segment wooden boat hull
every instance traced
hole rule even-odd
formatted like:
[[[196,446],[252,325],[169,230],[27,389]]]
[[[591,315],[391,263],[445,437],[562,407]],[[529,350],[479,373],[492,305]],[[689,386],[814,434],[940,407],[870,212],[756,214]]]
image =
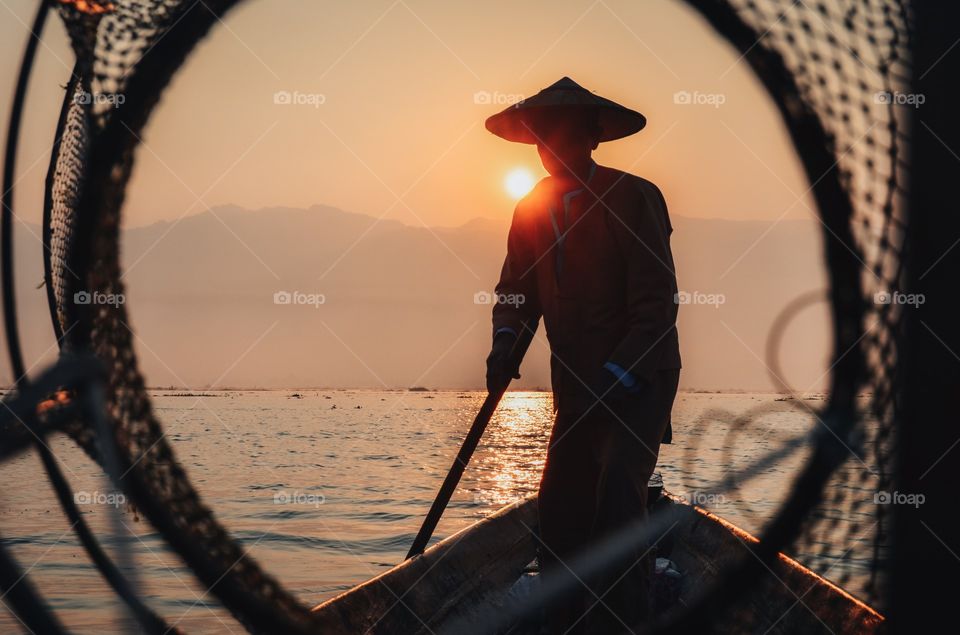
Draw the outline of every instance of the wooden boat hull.
[[[789,557],[781,553],[760,582],[759,587],[734,614],[727,616],[717,627],[717,632],[775,634],[803,634],[814,633],[833,634],[848,633],[867,634],[878,633],[884,618],[869,606]],[[688,505],[666,493],[665,498],[672,505],[682,505],[689,511],[684,522],[677,525],[671,536],[674,543],[669,556],[685,574],[682,597],[694,597],[716,581],[718,572],[733,560],[751,556],[750,548],[758,542],[754,536],[714,514],[695,506]]]
[[[535,496],[508,507],[428,548],[423,555],[413,558],[321,604],[314,609],[323,622],[325,633],[420,633],[443,632],[443,626],[501,604],[510,588],[523,574],[525,567],[535,558],[536,502]],[[719,623],[717,631],[779,634],[808,633],[876,633],[884,620],[876,611],[782,553],[760,584],[760,589],[738,612]],[[670,557],[684,574],[681,599],[693,597],[716,580],[717,573],[730,561],[747,556],[757,538],[711,513],[664,493],[654,506],[672,506],[682,519],[669,533]]]

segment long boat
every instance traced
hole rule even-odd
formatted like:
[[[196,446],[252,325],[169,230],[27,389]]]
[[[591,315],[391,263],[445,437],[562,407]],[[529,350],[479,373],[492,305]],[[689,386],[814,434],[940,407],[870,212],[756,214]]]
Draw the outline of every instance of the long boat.
[[[536,558],[537,501],[534,496],[508,506],[431,546],[423,553],[314,607],[329,633],[420,634],[450,632],[450,625],[471,623],[472,617],[484,615],[504,604],[523,579],[532,577],[531,564]],[[841,633],[871,634],[880,632],[885,618],[873,608],[784,554],[778,554],[755,594],[728,620],[730,628],[718,627],[719,632],[782,634]],[[679,520],[669,531],[668,552],[657,554],[668,558],[673,572],[679,574],[678,602],[693,598],[717,580],[718,572],[737,558],[750,557],[749,548],[758,541],[754,536],[720,517],[659,488],[651,489],[652,509],[669,508]],[[539,632],[528,624],[500,630],[514,634]]]

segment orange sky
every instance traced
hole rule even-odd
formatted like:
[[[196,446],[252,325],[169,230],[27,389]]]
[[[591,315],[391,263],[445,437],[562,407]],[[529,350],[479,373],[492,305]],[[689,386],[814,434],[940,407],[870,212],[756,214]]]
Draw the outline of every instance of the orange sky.
[[[673,216],[769,222],[708,230],[704,220],[674,238],[681,289],[730,294],[726,311],[688,307],[680,316],[686,387],[764,387],[768,379],[762,356],[765,335],[779,308],[795,295],[823,285],[820,255],[811,234],[774,221],[814,218],[807,182],[775,110],[749,68],[680,1],[507,2],[457,3],[437,0],[347,3],[248,0],[227,16],[178,73],[146,130],[126,199],[125,222],[130,227],[177,219],[228,203],[251,209],[327,205],[418,226],[457,226],[479,216],[501,221],[483,226],[505,228],[515,203],[503,186],[506,175],[519,167],[543,175],[534,147],[505,142],[484,130],[484,118],[567,75],[594,91],[645,113],[649,124],[640,134],[599,147],[597,161],[649,178],[662,188]],[[458,253],[435,231],[403,265],[427,277],[399,281],[391,292],[406,298],[419,286],[454,285],[458,289],[442,312],[425,316],[397,301],[372,314],[361,304],[331,302],[324,315],[331,333],[285,313],[269,316],[271,293],[293,283],[274,273],[293,251],[305,262],[312,253],[328,272],[337,227],[304,230],[287,250],[262,241],[263,230],[240,239],[243,230],[218,224],[204,240],[214,254],[238,251],[231,263],[250,266],[273,287],[256,296],[265,303],[223,316],[211,314],[204,294],[179,307],[157,289],[181,284],[168,272],[195,254],[166,241],[138,256],[125,244],[135,278],[153,265],[162,284],[141,285],[134,312],[149,382],[206,386],[226,369],[223,385],[365,385],[425,383],[436,386],[480,385],[489,336],[489,308],[473,306],[473,292],[494,286],[504,239],[487,235],[481,259],[476,236]],[[18,169],[16,212],[20,220],[40,224],[44,178],[63,91],[73,60],[59,19],[50,20],[31,85]],[[34,1],[8,0],[0,4],[0,83],[11,92]],[[792,340],[790,376],[814,383],[826,367],[826,315],[821,313]],[[350,260],[377,242],[365,232],[333,264],[345,288],[371,271],[370,263]],[[37,244],[26,243],[37,252],[18,290],[26,311],[46,312]],[[31,360],[54,355],[48,327],[43,319],[24,320],[25,347]],[[193,310],[215,327],[217,337],[204,340],[206,367],[197,368],[195,324],[180,324],[181,310]],[[525,374],[527,386],[545,385],[547,356],[541,351]],[[308,285],[335,298],[336,286],[322,275]],[[441,360],[421,380],[413,359],[435,359]],[[291,358],[318,363],[292,376]],[[249,356],[243,352],[269,330],[271,339]],[[9,100],[0,100],[0,122],[8,118]],[[204,272],[186,272],[183,287]],[[403,339],[390,329],[403,324]]]
[[[811,204],[799,166],[770,103],[747,67],[681,2],[455,3],[436,1],[325,3],[289,0],[271,3],[251,0],[240,5],[198,50],[178,76],[148,128],[128,197],[127,222],[140,225],[230,202],[248,207],[323,203],[419,225],[457,225],[477,216],[508,218],[513,205],[502,184],[508,170],[523,165],[542,175],[533,147],[506,143],[484,131],[483,120],[515,95],[529,95],[566,74],[591,89],[645,113],[650,123],[640,135],[601,146],[598,161],[642,175],[662,186],[674,215],[762,219],[809,217]],[[59,20],[50,21],[34,78],[21,157],[20,216],[38,221],[43,178],[59,102],[58,95],[72,60]],[[1,7],[2,84],[10,91],[34,2],[11,0]],[[675,103],[679,90],[703,101],[723,101],[722,105]],[[302,104],[275,104],[274,95],[281,91],[299,95]],[[493,103],[476,103],[475,94],[485,92]],[[8,104],[3,100],[0,115],[6,121]]]

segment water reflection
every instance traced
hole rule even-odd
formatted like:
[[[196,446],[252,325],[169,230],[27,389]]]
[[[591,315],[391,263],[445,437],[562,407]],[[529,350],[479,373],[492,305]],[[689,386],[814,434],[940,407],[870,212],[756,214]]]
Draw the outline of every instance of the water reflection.
[[[476,392],[308,391],[296,400],[284,391],[218,393],[202,401],[164,393],[156,398],[157,411],[178,456],[206,502],[250,553],[306,603],[316,602],[375,575],[401,561],[485,395]],[[696,492],[771,449],[781,438],[810,428],[811,418],[767,395],[680,393],[674,411],[675,445],[662,448],[660,466],[667,488],[678,494]],[[88,632],[108,631],[117,601],[85,559],[49,488],[23,487],[0,491],[0,527],[7,538],[18,540],[16,552],[22,562],[35,563],[30,575],[68,623]],[[553,417],[550,393],[509,392],[494,417],[437,531],[437,538],[449,535],[508,503],[537,492]],[[196,601],[204,593],[147,524],[125,513],[124,521],[138,536],[129,545],[135,554],[143,590],[165,615],[184,618],[178,625],[192,633],[220,633],[231,619],[219,606]],[[719,514],[751,531],[776,508],[802,456],[779,464],[720,503]],[[68,440],[57,436],[53,448],[68,470],[75,490],[103,490],[102,472]],[[0,477],[11,483],[46,483],[37,456],[26,454],[0,466]],[[743,413],[760,404],[773,408],[724,451],[731,418],[716,413]],[[90,505],[82,510],[94,530],[112,546],[109,510]],[[828,510],[844,523],[856,522],[843,506]],[[14,618],[0,614],[0,632],[15,632]],[[873,496],[867,485],[848,496]],[[297,504],[321,499],[322,505]]]
[[[552,421],[552,397],[546,393],[522,392],[507,392],[487,431],[474,459],[474,463],[464,480],[464,486],[473,493],[476,506],[473,516],[484,516],[493,508],[499,508],[536,492],[544,463],[546,448]]]

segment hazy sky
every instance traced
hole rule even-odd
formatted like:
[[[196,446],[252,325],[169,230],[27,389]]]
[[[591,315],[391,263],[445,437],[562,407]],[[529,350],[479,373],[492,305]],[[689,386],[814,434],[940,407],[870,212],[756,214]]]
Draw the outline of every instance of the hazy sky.
[[[483,119],[504,107],[504,100],[533,93],[567,74],[590,89],[643,112],[650,123],[636,136],[601,146],[597,160],[647,177],[661,185],[675,214],[706,217],[765,219],[809,217],[810,204],[800,167],[770,103],[747,66],[684,5],[676,1],[531,3],[418,1],[335,3],[286,0],[279,2],[248,1],[237,7],[200,47],[178,75],[148,127],[128,196],[127,223],[144,224],[227,203],[256,207],[321,203],[416,224],[457,225],[475,216],[509,217],[513,204],[502,184],[507,171],[520,165],[542,174],[533,147],[504,142],[484,130]],[[72,60],[59,19],[50,20],[33,79],[21,156],[20,208],[22,217],[38,219],[43,179],[61,94]],[[10,91],[35,2],[6,0],[0,6],[0,44],[4,90]],[[274,104],[278,92],[299,93],[302,104]],[[713,103],[676,104],[678,91],[688,91],[692,100]],[[3,100],[0,116],[5,124],[10,104]],[[483,90],[493,103],[475,103]]]
[[[484,118],[567,75],[596,92],[645,113],[649,124],[639,135],[600,146],[597,161],[649,178],[662,187],[673,215],[736,221],[813,218],[807,182],[775,109],[747,65],[681,2],[446,2],[438,0],[342,3],[250,0],[228,14],[177,74],[144,133],[124,211],[127,227],[170,221],[230,203],[249,209],[327,205],[418,226],[457,226],[477,217],[490,217],[504,228],[515,204],[504,188],[505,175],[520,166],[542,176],[535,148],[494,138],[483,126]],[[702,240],[675,236],[681,289],[733,293],[734,278],[749,276],[750,268],[783,272],[777,307],[762,292],[742,293],[730,309],[750,308],[741,324],[718,310],[709,328],[681,335],[690,363],[684,386],[753,387],[767,371],[757,351],[777,309],[791,296],[822,285],[818,250],[776,250],[766,228],[755,228]],[[40,224],[43,185],[56,121],[73,58],[59,19],[51,15],[31,84],[20,156],[16,212],[21,220]],[[235,370],[222,380],[239,386],[274,381],[266,370],[271,362],[243,352],[274,326],[248,319],[232,337],[216,341],[224,351],[216,371],[191,375],[195,347],[212,345],[175,319],[156,319],[171,307],[162,299],[133,311],[139,336],[159,351],[165,363],[147,373],[150,381],[171,383],[164,373],[172,366],[193,385],[208,385],[226,368]],[[490,339],[486,327],[470,331],[447,314],[437,324],[455,331],[439,337],[436,325],[418,317],[405,327],[403,342],[431,355],[449,354],[427,381],[465,385],[482,381],[482,361]],[[395,303],[371,315],[351,306],[373,322],[368,330],[350,334],[357,320],[349,316],[330,338],[314,323],[279,319],[269,337],[309,343],[320,361],[336,350],[361,351],[373,329],[397,343],[390,326],[402,323],[403,309]],[[263,245],[220,219],[202,252],[214,260],[231,250],[279,290],[291,282],[275,273],[270,249],[322,248],[333,226],[294,236],[302,244]],[[478,261],[472,244],[453,249],[441,231],[420,237],[441,253],[416,284],[437,285],[446,266],[465,277],[461,295],[466,303],[477,289],[493,288],[502,240]],[[0,83],[9,95],[36,2],[0,0]],[[339,367],[356,366],[351,385],[371,381],[407,354],[399,343],[342,359]],[[827,322],[822,316],[799,337],[799,362],[814,379],[825,367],[824,346]],[[375,243],[372,231],[321,268],[362,280],[373,265],[355,258]],[[150,246],[124,266],[140,270],[189,260],[185,242]],[[28,313],[47,310],[37,260],[18,290]],[[30,360],[54,354],[48,326],[24,329]],[[724,356],[710,346],[718,337],[745,355],[738,375],[723,371]],[[320,370],[287,380],[293,385],[334,385]],[[467,321],[488,324],[488,310],[471,306]],[[169,338],[183,331],[186,351],[180,358]],[[329,281],[317,270],[309,284],[324,292]],[[482,277],[465,261],[492,263]],[[7,122],[10,100],[0,99],[0,121]],[[398,372],[390,385],[414,380]],[[791,282],[790,271],[805,272]]]

